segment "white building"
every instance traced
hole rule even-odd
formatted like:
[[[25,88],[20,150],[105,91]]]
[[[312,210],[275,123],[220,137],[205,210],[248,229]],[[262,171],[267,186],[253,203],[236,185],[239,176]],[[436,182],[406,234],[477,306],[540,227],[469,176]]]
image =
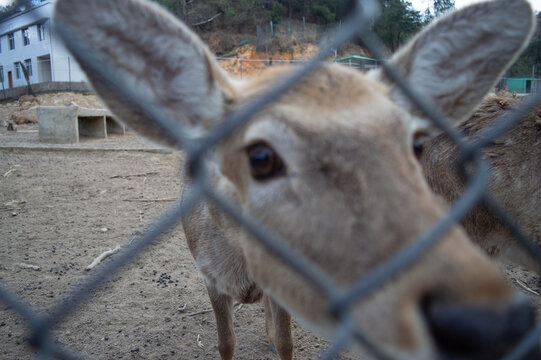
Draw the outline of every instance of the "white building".
[[[29,72],[31,84],[47,82],[77,82],[86,81],[85,76],[76,62],[53,32],[51,28],[51,19],[53,12],[55,0],[49,0],[29,9],[21,11],[7,18],[0,21],[0,80],[6,89],[26,85],[26,81],[22,70],[18,62],[24,63]]]

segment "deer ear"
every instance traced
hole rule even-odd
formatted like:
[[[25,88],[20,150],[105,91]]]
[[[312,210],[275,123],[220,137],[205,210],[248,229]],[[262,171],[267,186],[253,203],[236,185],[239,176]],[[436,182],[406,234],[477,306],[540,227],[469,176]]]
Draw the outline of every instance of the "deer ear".
[[[124,96],[89,65],[88,55],[99,62],[99,66],[109,68],[123,84],[120,88],[129,88],[151,105],[160,109],[165,116],[176,121],[190,137],[200,136],[221,121],[226,106],[237,99],[237,94],[230,80],[198,37],[182,23],[160,7],[152,3],[139,0],[59,0],[56,5],[54,21],[58,32],[63,39],[69,38],[67,46],[85,71],[93,87],[109,108],[118,118],[143,136],[167,145],[175,145],[175,141],[167,132],[138,110],[141,104],[134,104],[130,97]]]
[[[475,4],[444,17],[416,36],[413,40],[390,59],[390,64],[398,69],[401,74],[406,78],[416,92],[443,115],[454,121],[459,121],[470,115],[505,71],[527,45],[535,27],[535,19],[530,4],[524,0],[498,0]],[[397,88],[393,88],[391,93],[394,99],[418,119],[419,112]],[[371,75],[387,81],[381,69]]]

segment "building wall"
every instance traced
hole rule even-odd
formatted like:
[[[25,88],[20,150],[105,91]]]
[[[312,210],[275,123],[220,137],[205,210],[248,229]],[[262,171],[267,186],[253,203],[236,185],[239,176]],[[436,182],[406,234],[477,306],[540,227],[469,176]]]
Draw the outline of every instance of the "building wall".
[[[2,66],[3,84],[5,88],[9,88],[9,72],[11,72],[13,87],[26,86],[26,81],[21,68],[18,78],[15,62],[29,60],[33,71],[29,79],[32,84],[49,81],[71,81],[76,82],[87,81],[80,68],[58,38],[52,32],[50,19],[53,13],[54,1],[49,1],[27,11],[11,17],[0,23],[0,65]],[[38,31],[38,24],[42,24],[44,28],[44,39],[40,41]],[[15,48],[10,51],[9,42],[9,33],[14,35]],[[28,28],[29,44],[25,46],[23,32],[24,28]]]
[[[538,88],[539,79],[533,78],[508,78],[504,80],[507,86],[507,90],[511,92],[522,93],[528,93],[537,92]]]
[[[60,39],[51,32],[50,31],[51,45],[53,81],[69,81],[76,82],[87,81],[86,77],[73,56],[69,52],[65,47]]]

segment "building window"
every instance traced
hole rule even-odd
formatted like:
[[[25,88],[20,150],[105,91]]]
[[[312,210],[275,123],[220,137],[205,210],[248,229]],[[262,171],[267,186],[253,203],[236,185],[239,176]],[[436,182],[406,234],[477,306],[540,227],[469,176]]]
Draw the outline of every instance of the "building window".
[[[17,63],[14,63],[15,73],[15,75],[16,79],[20,79],[21,77],[21,70],[20,65],[17,61]]]
[[[29,78],[30,77],[31,77],[33,73],[32,72],[32,66],[31,59],[26,59],[25,61],[24,59],[24,64],[27,70]]]
[[[9,49],[11,50],[15,49],[15,44],[14,33],[11,33],[9,34],[8,35]]]
[[[37,25],[38,37],[39,41],[41,41],[45,40],[45,28],[44,24],[39,24]]]
[[[29,29],[27,28],[25,28],[21,30],[22,35],[23,39],[23,43],[25,47],[26,46],[30,44]]]
[[[3,66],[0,66],[0,82],[3,83],[4,81],[4,73]]]

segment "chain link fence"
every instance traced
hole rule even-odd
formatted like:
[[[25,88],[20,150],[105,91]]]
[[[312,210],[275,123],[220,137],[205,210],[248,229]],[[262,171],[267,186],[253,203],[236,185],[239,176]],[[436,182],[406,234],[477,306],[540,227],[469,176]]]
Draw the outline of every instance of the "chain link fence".
[[[140,107],[139,111],[168,131],[182,145],[187,157],[193,177],[193,189],[154,222],[144,233],[137,237],[94,275],[88,277],[69,295],[56,304],[47,316],[38,312],[3,284],[0,284],[0,300],[14,310],[26,321],[31,337],[31,343],[37,350],[39,359],[59,358],[66,359],[76,359],[82,357],[71,350],[59,347],[52,335],[52,328],[63,321],[102,284],[167,230],[177,224],[195,204],[204,199],[212,201],[255,237],[268,251],[281,259],[319,290],[328,300],[330,308],[340,324],[332,346],[321,355],[321,359],[333,359],[346,349],[353,339],[363,344],[374,357],[381,360],[391,360],[380,349],[370,342],[364,334],[357,329],[350,314],[352,305],[418,260],[454,224],[462,219],[475,204],[482,202],[499,218],[525,247],[541,261],[541,250],[515,224],[484,189],[489,176],[488,167],[481,155],[481,150],[521,121],[530,112],[534,110],[541,99],[541,94],[535,94],[526,99],[518,110],[498,119],[473,141],[463,138],[437,111],[426,104],[396,71],[385,62],[380,63],[387,75],[434,124],[445,132],[456,144],[462,155],[462,166],[473,165],[475,172],[469,178],[463,193],[450,207],[445,216],[399,252],[391,257],[349,289],[340,289],[323,272],[304,257],[291,251],[280,238],[248,217],[209,185],[203,162],[206,153],[248,121],[252,116],[293,86],[302,78],[318,68],[319,63],[325,60],[331,50],[354,37],[358,36],[375,58],[382,58],[382,44],[369,27],[377,11],[376,1],[358,0],[354,15],[329,37],[331,41],[323,44],[319,53],[311,60],[303,64],[289,77],[281,81],[245,106],[227,115],[224,124],[208,137],[195,141],[187,137],[175,122],[165,116],[160,108],[152,105]],[[69,34],[62,34],[71,47],[86,53],[85,62],[86,67],[108,81],[110,86],[131,100],[131,104],[147,104],[140,94],[124,85],[113,69],[103,68],[101,63],[79,43],[73,41]],[[541,322],[526,336],[518,344],[503,360],[519,360],[540,342]]]

